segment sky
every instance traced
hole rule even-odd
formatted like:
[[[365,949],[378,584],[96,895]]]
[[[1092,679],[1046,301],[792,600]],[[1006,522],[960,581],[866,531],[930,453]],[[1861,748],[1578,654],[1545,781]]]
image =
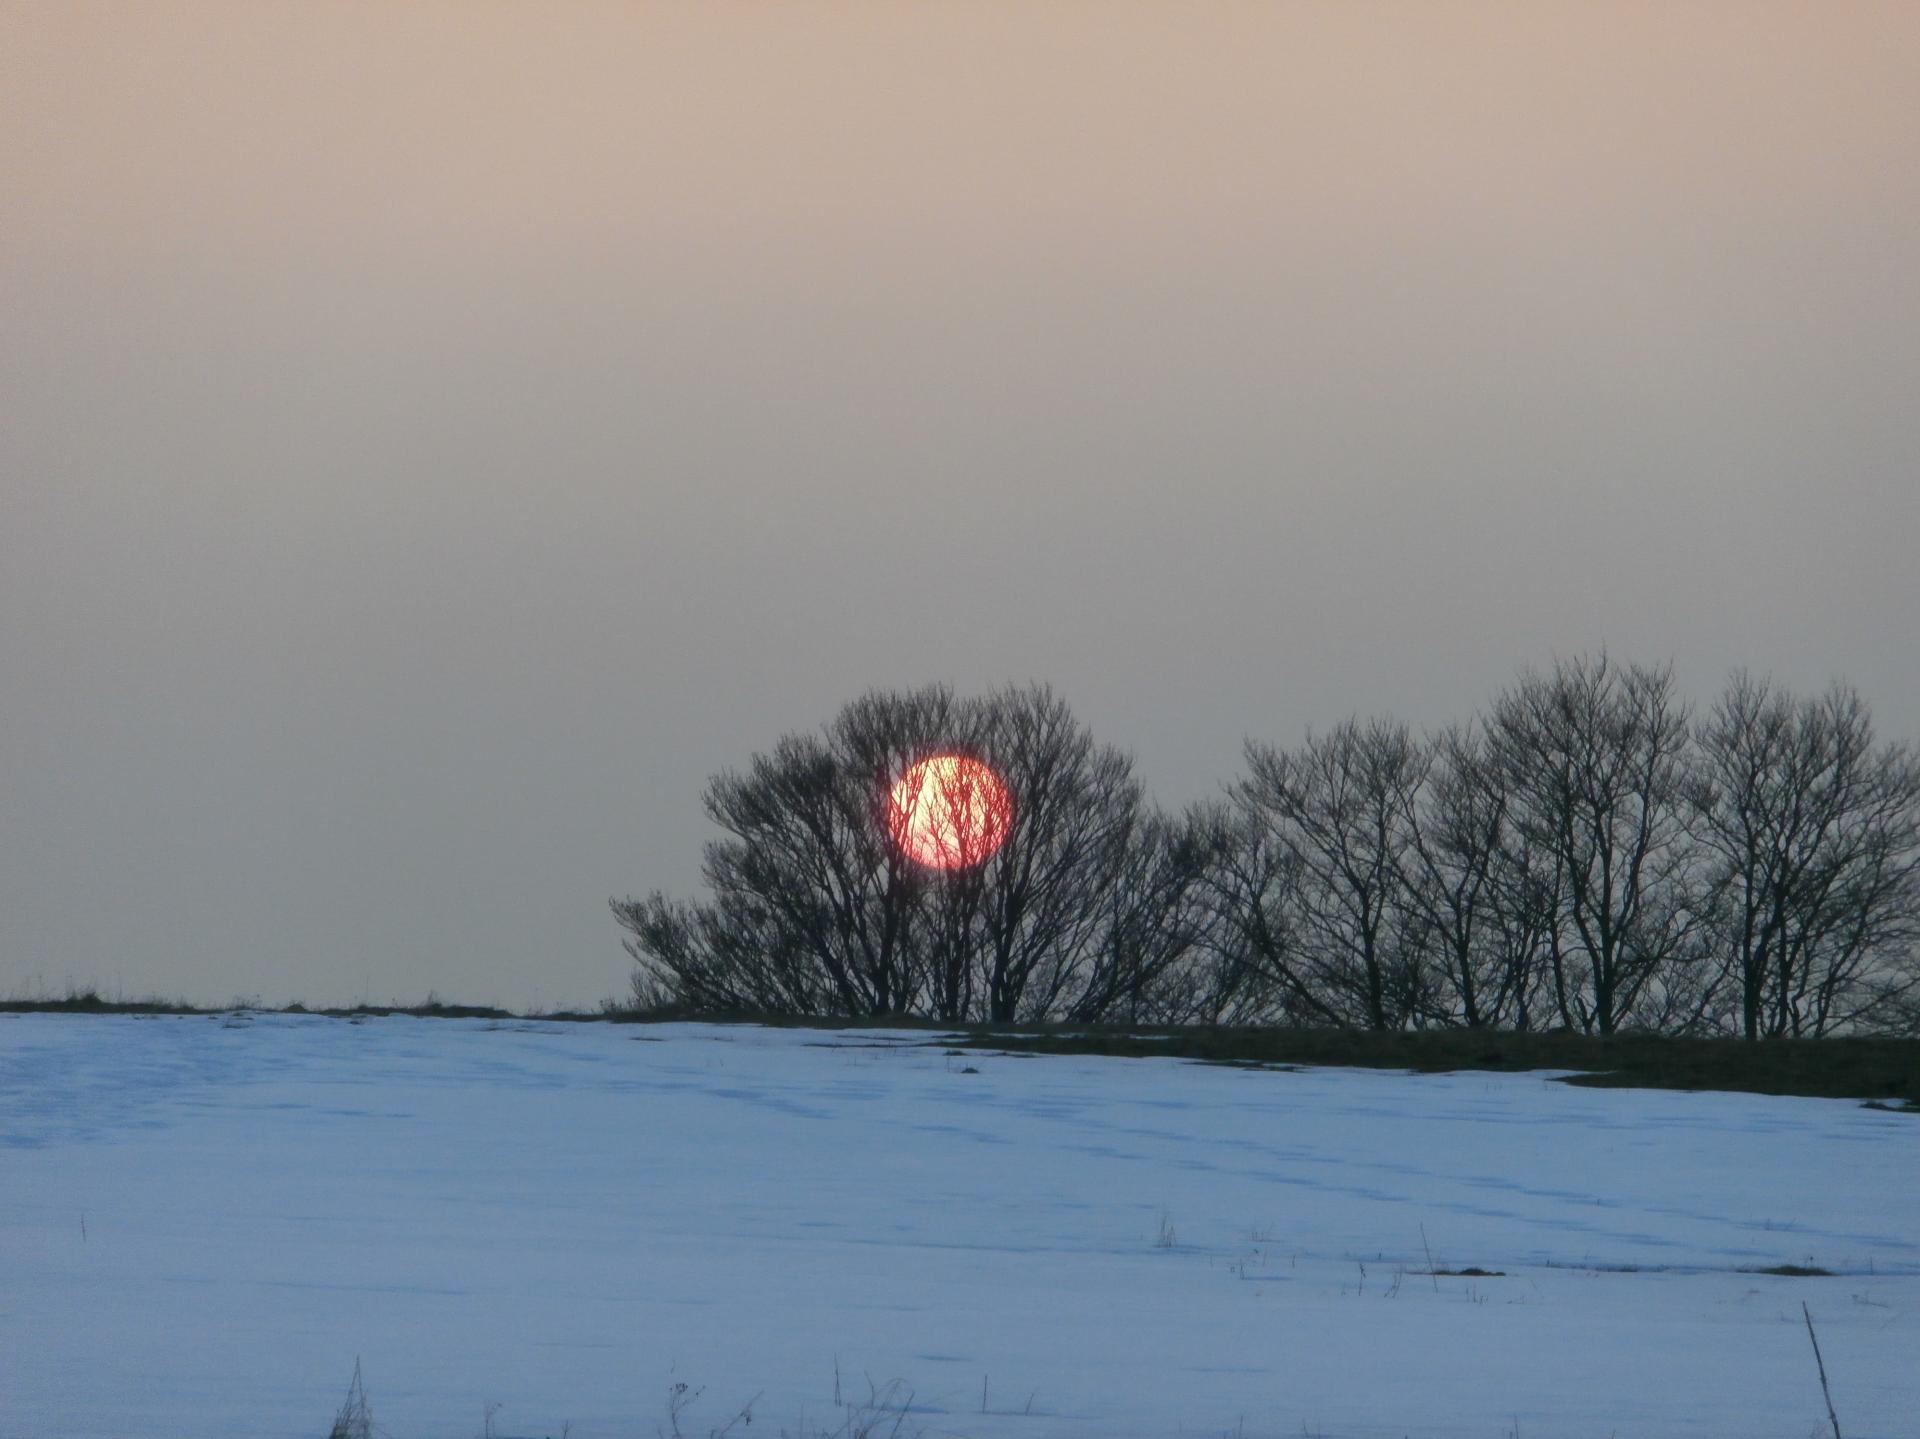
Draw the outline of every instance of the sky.
[[[1674,666],[1702,703],[1741,665],[1805,690],[1851,680],[1890,737],[1920,740],[1920,405],[1920,8],[1909,4],[781,4],[32,4],[0,3],[0,995],[90,984],[130,996],[580,1005],[624,991],[629,971],[608,897],[698,890],[704,781],[873,687],[1049,682],[1169,807],[1212,795],[1238,774],[1245,737],[1286,744],[1355,712],[1436,725],[1467,717],[1524,666],[1595,649]]]

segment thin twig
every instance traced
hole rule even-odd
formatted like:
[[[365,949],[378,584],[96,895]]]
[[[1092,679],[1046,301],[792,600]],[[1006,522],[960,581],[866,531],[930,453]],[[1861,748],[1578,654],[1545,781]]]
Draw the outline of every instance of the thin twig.
[[[911,1410],[916,1391],[909,1390],[907,1398],[901,1407],[889,1435],[889,1439],[897,1439],[901,1427]]]
[[[1437,1275],[1435,1271],[1435,1266],[1422,1221],[1420,1228],[1423,1244],[1429,1267],[1429,1273],[1435,1293],[1438,1293]]]
[[[751,1408],[764,1394],[764,1389],[747,1402],[738,1413],[723,1426],[712,1434],[711,1439],[721,1439],[743,1419],[749,1424],[751,1423]]]
[[[1842,1439],[1841,1432],[1833,1406],[1823,1361],[1807,1304],[1803,1301],[1803,1312],[1815,1355],[1820,1381],[1835,1439]]]

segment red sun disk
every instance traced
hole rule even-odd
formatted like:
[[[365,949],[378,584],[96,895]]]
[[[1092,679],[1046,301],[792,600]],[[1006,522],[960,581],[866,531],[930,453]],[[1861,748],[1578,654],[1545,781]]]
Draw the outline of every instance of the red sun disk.
[[[945,870],[963,869],[987,860],[1005,840],[1012,823],[1012,799],[1006,784],[988,764],[968,756],[947,753],[932,755],[910,766],[890,789],[888,815],[890,835],[903,854],[923,866]]]

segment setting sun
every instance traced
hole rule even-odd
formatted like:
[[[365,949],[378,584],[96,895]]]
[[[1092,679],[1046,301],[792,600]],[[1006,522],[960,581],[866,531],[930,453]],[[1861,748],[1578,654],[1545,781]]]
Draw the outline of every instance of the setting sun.
[[[985,861],[1003,844],[1012,821],[1012,800],[1007,787],[993,769],[981,761],[961,755],[941,754],[914,763],[891,788],[888,824],[894,841],[911,860],[935,869],[960,869]]]

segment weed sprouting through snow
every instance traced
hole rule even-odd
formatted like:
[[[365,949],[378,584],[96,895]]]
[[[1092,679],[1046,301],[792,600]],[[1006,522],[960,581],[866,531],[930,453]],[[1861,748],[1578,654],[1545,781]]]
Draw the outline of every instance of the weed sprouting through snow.
[[[327,1439],[374,1439],[371,1414],[364,1390],[360,1362],[357,1357],[348,1396],[333,1423]]]

